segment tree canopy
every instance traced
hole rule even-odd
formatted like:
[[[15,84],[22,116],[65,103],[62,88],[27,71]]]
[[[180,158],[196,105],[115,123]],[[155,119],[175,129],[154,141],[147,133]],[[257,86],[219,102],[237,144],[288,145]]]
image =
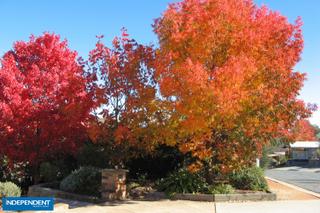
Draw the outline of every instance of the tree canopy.
[[[272,138],[288,136],[291,128],[295,125],[298,120],[309,116],[312,109],[307,107],[297,97],[305,79],[305,74],[292,70],[299,60],[303,45],[301,29],[302,22],[299,17],[294,24],[290,24],[285,17],[264,7],[258,7],[250,0],[185,0],[178,3],[173,3],[155,23],[154,30],[158,36],[160,45],[157,56],[158,64],[156,74],[164,100],[170,103],[172,113],[167,131],[175,135],[175,141],[183,152],[190,152],[200,160],[214,159],[226,171],[251,162],[261,151],[263,145],[268,143]]]
[[[222,172],[228,172],[252,163],[256,157],[260,155],[263,146],[276,138],[283,138],[289,141],[304,137],[309,139],[315,136],[306,120],[315,108],[315,105],[307,105],[297,97],[305,79],[305,74],[294,70],[303,49],[302,22],[299,17],[293,25],[279,13],[254,4],[252,0],[184,0],[170,5],[160,18],[156,19],[153,28],[158,37],[158,45],[143,45],[130,38],[126,30],[122,30],[122,35],[114,39],[109,48],[99,39],[94,49],[90,52],[88,61],[77,59],[77,53],[69,49],[66,41],[61,41],[58,35],[46,33],[38,37],[32,36],[28,42],[19,41],[1,58],[0,77],[0,154],[12,159],[37,164],[43,159],[60,154],[75,153],[83,141],[90,136],[91,140],[103,142],[112,150],[116,145],[121,147],[115,154],[118,159],[128,157],[135,151],[150,151],[162,144],[178,147],[181,152],[192,156],[193,164],[189,164],[189,169],[195,171],[205,164],[218,167]]]
[[[77,53],[69,49],[66,41],[60,41],[60,36],[53,34],[45,33],[38,37],[31,36],[30,40],[26,42],[20,40],[14,44],[13,49],[5,53],[1,61],[0,76],[0,148],[0,154],[8,157],[9,159],[37,164],[43,159],[52,157],[57,154],[69,153],[76,153],[77,149],[86,136],[86,127],[93,104],[91,93],[87,92],[86,87],[87,81],[83,74],[84,70],[77,61]]]

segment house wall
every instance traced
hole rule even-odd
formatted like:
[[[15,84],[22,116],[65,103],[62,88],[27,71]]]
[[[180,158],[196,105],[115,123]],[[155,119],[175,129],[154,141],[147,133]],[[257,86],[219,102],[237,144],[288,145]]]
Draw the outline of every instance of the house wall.
[[[312,148],[292,148],[291,151],[291,158],[294,160],[308,160],[316,157],[316,150],[318,149]]]

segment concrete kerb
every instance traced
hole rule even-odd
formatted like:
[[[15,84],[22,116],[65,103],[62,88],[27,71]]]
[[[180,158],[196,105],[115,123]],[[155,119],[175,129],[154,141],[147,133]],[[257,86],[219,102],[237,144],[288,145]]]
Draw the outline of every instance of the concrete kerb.
[[[320,194],[315,192],[310,191],[294,185],[290,184],[286,182],[285,182],[272,178],[266,176],[265,178],[271,181],[281,184],[294,189],[305,193],[309,194],[318,198],[320,198]]]
[[[247,201],[272,201],[276,200],[277,196],[275,193],[271,192],[254,192],[250,193],[243,193],[221,194],[201,194],[183,193],[177,193],[170,197],[171,200],[185,200],[193,201],[214,202],[226,202]],[[144,200],[152,200],[151,197],[156,197],[162,199],[166,199],[167,197],[164,192],[154,192],[156,193],[151,193],[146,196]]]

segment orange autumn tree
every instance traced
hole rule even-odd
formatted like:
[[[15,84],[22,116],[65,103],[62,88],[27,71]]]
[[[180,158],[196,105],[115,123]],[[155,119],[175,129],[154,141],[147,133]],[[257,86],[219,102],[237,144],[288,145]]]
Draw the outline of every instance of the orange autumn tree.
[[[154,149],[152,145],[155,140],[156,130],[157,124],[155,120],[157,106],[156,93],[156,85],[153,66],[154,58],[154,51],[152,47],[139,44],[134,40],[129,38],[126,30],[122,30],[122,37],[117,37],[113,40],[111,49],[104,45],[101,40],[98,41],[95,49],[90,52],[90,59],[92,73],[97,77],[93,87],[96,91],[96,97],[101,104],[98,117],[100,117],[98,124],[99,127],[94,129],[99,131],[93,131],[93,137],[98,140],[102,140],[104,144],[108,144],[108,150],[116,150],[115,157],[112,161],[115,165],[121,163],[123,159],[128,158],[139,151],[127,150],[133,147],[142,150],[149,150]]]
[[[313,141],[317,140],[316,135],[315,127],[311,125],[309,121],[307,120],[299,120],[296,124],[294,128],[292,128],[292,138],[297,141]]]
[[[299,60],[303,45],[300,18],[296,20],[295,24],[290,24],[285,17],[264,7],[258,7],[250,0],[185,0],[181,2],[172,4],[154,24],[154,30],[158,36],[160,45],[157,51],[157,66],[156,77],[159,83],[162,99],[166,104],[168,112],[166,134],[166,143],[177,144],[182,152],[189,153],[198,160],[196,164],[190,165],[190,169],[196,170],[198,166],[204,162],[217,165],[224,173],[252,163],[254,158],[258,156],[261,151],[263,145],[268,144],[273,138],[287,136],[290,130],[298,119],[308,117],[313,110],[297,98],[306,75],[292,69]]]

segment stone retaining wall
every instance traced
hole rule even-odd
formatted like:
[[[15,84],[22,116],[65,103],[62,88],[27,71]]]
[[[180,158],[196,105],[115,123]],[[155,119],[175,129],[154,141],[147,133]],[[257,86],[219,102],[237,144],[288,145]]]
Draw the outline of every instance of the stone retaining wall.
[[[86,202],[97,203],[102,202],[103,200],[93,196],[82,195],[66,192],[56,189],[49,188],[48,189],[47,184],[37,184],[39,185],[34,185],[29,187],[28,192],[28,196],[33,196],[38,197],[36,196],[49,197],[53,197],[66,199],[82,201]]]

